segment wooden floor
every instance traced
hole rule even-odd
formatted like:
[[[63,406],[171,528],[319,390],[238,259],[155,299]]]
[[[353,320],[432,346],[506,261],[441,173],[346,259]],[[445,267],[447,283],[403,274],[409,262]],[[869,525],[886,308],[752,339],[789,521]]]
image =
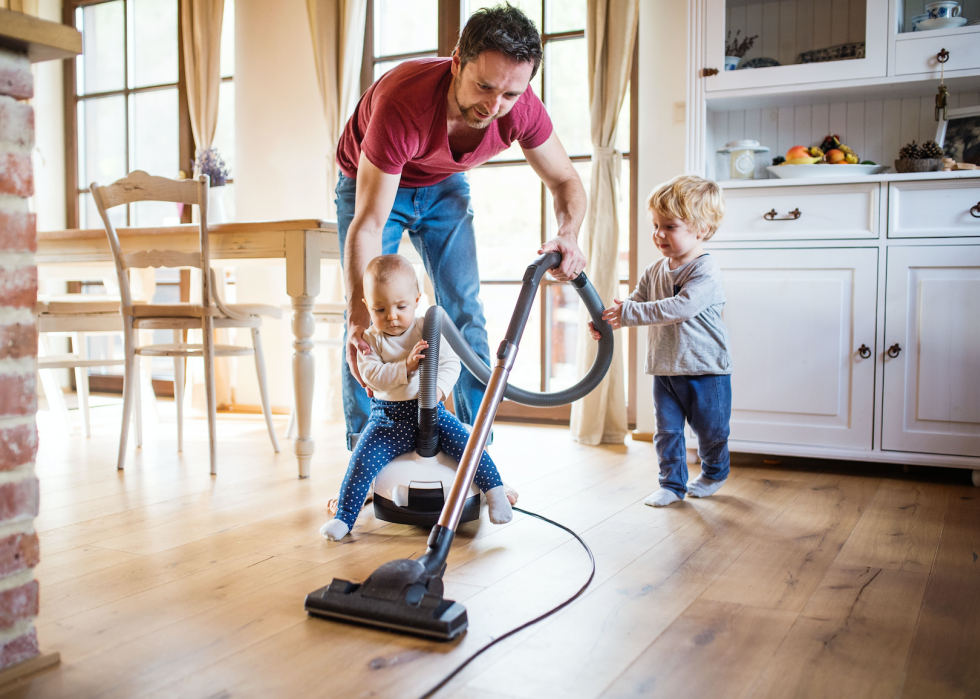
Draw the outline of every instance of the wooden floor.
[[[574,444],[564,429],[498,425],[492,454],[526,506],[582,532],[597,556],[596,578],[585,596],[560,614],[490,650],[437,696],[456,699],[672,697],[980,697],[980,493],[963,470],[920,469],[906,475],[900,467],[792,459],[769,465],[759,456],[738,456],[729,482],[716,496],[661,509],[646,508],[641,500],[658,486],[653,444],[595,448]],[[336,492],[348,460],[338,423],[316,425],[317,453],[310,480],[298,481],[290,442],[274,456],[259,418],[221,416],[218,477],[208,475],[205,421],[191,420],[183,456],[175,454],[175,424],[166,414],[121,474],[115,468],[119,410],[97,408],[93,438],[60,435],[41,413],[41,445],[37,468],[43,496],[36,526],[41,538],[39,638],[44,652],[61,652],[59,667],[9,688],[2,697],[139,698],[417,697],[488,640],[553,606],[579,587],[588,573],[588,559],[576,541],[545,523],[519,515],[506,527],[483,521],[462,527],[446,575],[446,593],[468,607],[470,630],[458,643],[442,644],[308,618],[302,609],[304,595],[338,577],[360,580],[386,560],[421,554],[427,532],[374,520],[368,507],[345,543],[327,543],[318,534],[326,499]]]

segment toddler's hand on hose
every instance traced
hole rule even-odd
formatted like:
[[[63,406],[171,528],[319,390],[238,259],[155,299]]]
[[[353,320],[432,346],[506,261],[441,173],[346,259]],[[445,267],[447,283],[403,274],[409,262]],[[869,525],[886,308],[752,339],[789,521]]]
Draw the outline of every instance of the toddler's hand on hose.
[[[614,329],[622,328],[622,302],[614,298],[614,305],[603,312],[603,319]],[[601,334],[595,327],[594,323],[590,320],[589,325],[589,331],[595,341],[601,339]]]
[[[409,372],[415,372],[419,366],[420,360],[424,358],[424,350],[428,348],[428,343],[424,340],[420,340],[414,347],[406,361],[406,365]]]

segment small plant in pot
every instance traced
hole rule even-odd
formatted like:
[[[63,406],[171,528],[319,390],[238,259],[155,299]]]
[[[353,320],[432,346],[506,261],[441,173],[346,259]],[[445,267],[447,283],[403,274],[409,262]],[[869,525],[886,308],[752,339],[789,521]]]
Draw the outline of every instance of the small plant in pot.
[[[895,161],[895,170],[900,173],[938,171],[942,168],[943,149],[933,140],[929,140],[922,144],[917,144],[914,140],[902,147],[899,152],[899,159]]]
[[[725,65],[725,71],[735,70],[742,58],[751,50],[758,35],[739,40],[740,30],[738,30],[733,38],[730,30],[726,36]]]
[[[205,150],[198,150],[193,165],[195,176],[203,174],[209,176],[210,180],[208,215],[208,223],[221,223],[226,221],[222,187],[226,184],[230,173],[225,161],[221,157],[216,148],[212,147]]]

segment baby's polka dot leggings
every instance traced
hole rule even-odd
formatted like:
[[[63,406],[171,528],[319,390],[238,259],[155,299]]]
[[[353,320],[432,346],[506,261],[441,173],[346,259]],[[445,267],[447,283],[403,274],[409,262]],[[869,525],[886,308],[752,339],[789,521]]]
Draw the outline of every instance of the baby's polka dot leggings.
[[[373,399],[369,419],[355,446],[347,473],[340,489],[336,519],[341,519],[351,530],[365,499],[369,486],[384,466],[396,457],[414,450],[417,430],[418,400],[388,401]],[[439,443],[441,450],[457,461],[461,458],[469,433],[462,423],[440,403],[438,409]],[[496,467],[485,450],[473,480],[483,493],[503,484]]]

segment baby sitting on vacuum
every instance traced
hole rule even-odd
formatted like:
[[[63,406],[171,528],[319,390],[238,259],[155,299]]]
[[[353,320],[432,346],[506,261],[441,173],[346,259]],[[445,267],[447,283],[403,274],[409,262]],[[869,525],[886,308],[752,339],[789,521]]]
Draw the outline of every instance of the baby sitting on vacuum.
[[[414,268],[407,259],[397,254],[375,257],[367,266],[363,280],[364,299],[373,324],[362,336],[371,349],[370,354],[357,353],[358,368],[365,385],[374,392],[369,419],[355,446],[337,501],[336,517],[319,528],[328,540],[339,541],[351,531],[373,481],[383,467],[396,457],[415,450],[417,427],[420,361],[429,345],[422,339],[423,318],[414,316],[421,296]],[[459,462],[469,435],[467,429],[442,403],[455,384],[461,371],[460,360],[447,342],[441,343],[437,378],[439,443],[441,450]],[[494,463],[485,450],[475,475],[475,483],[486,496],[491,523],[502,524],[512,520],[512,502],[516,502],[517,494],[504,485]]]

